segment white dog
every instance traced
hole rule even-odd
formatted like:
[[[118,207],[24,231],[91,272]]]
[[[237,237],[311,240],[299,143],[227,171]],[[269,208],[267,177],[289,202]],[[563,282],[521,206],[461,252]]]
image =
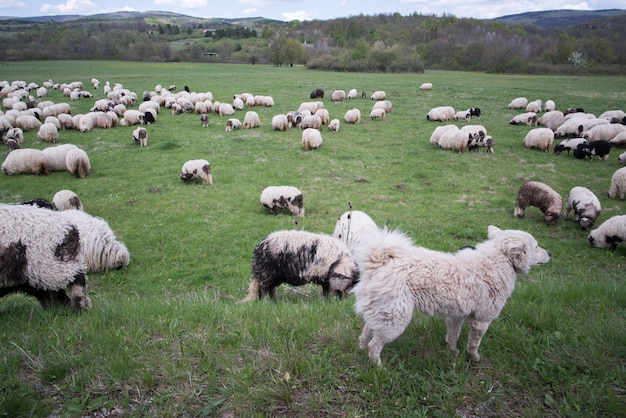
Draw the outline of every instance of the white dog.
[[[527,274],[531,266],[546,264],[550,259],[550,253],[539,246],[536,240],[528,233],[516,230],[502,230],[494,226],[488,226],[489,239],[473,248],[464,248],[454,254],[435,251],[415,246],[409,237],[398,231],[379,230],[363,245],[356,249],[355,255],[361,274],[360,282],[353,289],[356,298],[355,311],[363,316],[365,324],[359,340],[361,349],[368,348],[369,358],[381,366],[380,354],[385,344],[394,340],[402,334],[410,322],[415,308],[426,314],[445,317],[447,328],[446,341],[451,351],[458,355],[457,342],[463,322],[467,317],[470,328],[466,350],[475,362],[481,361],[477,350],[491,321],[497,317],[514,289],[517,274]]]

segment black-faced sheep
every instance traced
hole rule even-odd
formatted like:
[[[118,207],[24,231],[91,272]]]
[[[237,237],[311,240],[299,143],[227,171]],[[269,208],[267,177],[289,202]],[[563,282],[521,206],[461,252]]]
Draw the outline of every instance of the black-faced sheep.
[[[2,171],[8,175],[21,174],[26,174],[47,175],[48,173],[46,167],[45,156],[41,150],[28,148],[14,149],[7,155],[2,165]]]
[[[377,231],[378,227],[371,217],[364,212],[355,210],[351,210],[342,214],[336,223],[333,233],[333,237],[342,241],[352,252],[358,247],[362,240],[366,239],[367,235]]]
[[[525,214],[525,208],[532,206],[538,207],[544,215],[544,222],[548,225],[553,225],[557,223],[563,208],[562,203],[562,197],[553,189],[545,183],[534,181],[529,181],[520,187],[518,191],[514,212],[514,216],[520,218],[524,218]]]
[[[626,215],[618,215],[610,218],[604,222],[596,229],[590,232],[588,239],[592,247],[601,248],[609,247],[609,251],[614,252],[618,244],[626,239]]]
[[[59,213],[28,205],[0,205],[0,218],[6,220],[0,223],[0,297],[15,292],[23,292],[36,297],[43,307],[71,304],[75,311],[91,308],[91,301],[87,296],[87,280],[83,256],[80,247],[80,236],[77,226]],[[71,299],[64,291],[69,288]]]
[[[139,127],[134,130],[132,134],[132,138],[134,142],[134,143],[142,147],[147,146],[148,134],[147,130],[143,127]]]
[[[590,142],[593,142],[601,140],[607,141],[611,141],[614,137],[623,132],[626,132],[626,126],[619,124],[604,124],[600,125],[597,125],[586,131],[582,136]]]
[[[494,147],[493,149],[494,142],[492,136],[488,135],[475,135],[473,139],[469,142],[468,149],[471,150],[477,150],[482,147],[484,147],[487,149],[487,153],[494,153]]]
[[[323,139],[321,133],[318,129],[312,128],[306,128],[302,133],[302,137],[301,139],[303,147],[305,151],[318,148],[323,144]]]
[[[197,159],[195,160],[189,160],[183,164],[180,175],[181,180],[185,183],[188,183],[196,179],[201,179],[203,184],[213,185],[213,178],[212,174],[211,167],[208,161],[203,159]]]
[[[568,156],[570,152],[576,150],[580,144],[586,144],[589,142],[583,138],[569,138],[571,139],[566,139],[562,141],[554,147],[554,153],[559,154],[564,151],[567,151]]]
[[[79,148],[78,148],[68,150],[66,157],[66,166],[68,171],[73,174],[78,178],[85,178],[89,173],[91,168],[90,163],[89,157],[85,151]]]
[[[574,222],[578,223],[583,230],[587,230],[593,227],[594,224],[601,212],[601,205],[599,200],[592,191],[587,188],[579,186],[571,188],[566,205],[565,220],[568,220],[570,212],[574,210]]]
[[[626,167],[622,167],[614,172],[611,178],[611,182],[610,187],[608,191],[608,197],[614,199],[619,195],[619,200],[624,200],[626,193]]]
[[[537,117],[536,113],[532,112],[527,112],[514,116],[509,122],[509,124],[514,125],[525,125],[530,126],[537,125]]]
[[[554,140],[554,132],[547,128],[535,128],[528,132],[524,139],[524,145],[526,148],[543,150],[549,152],[552,144]]]
[[[587,158],[592,159],[593,156],[598,156],[600,160],[606,161],[609,157],[611,148],[611,144],[607,141],[596,141],[592,142],[582,143],[574,150],[574,156],[579,159],[583,159]]]
[[[375,100],[379,101],[382,100],[386,100],[386,95],[385,91],[375,91],[371,96],[371,100]]]
[[[57,191],[53,197],[52,204],[58,211],[61,211],[73,209],[82,211],[83,207],[82,203],[76,193],[70,190],[65,189],[63,190]]]
[[[350,89],[347,96],[348,99],[353,99],[357,98],[358,93],[357,89]]]
[[[447,121],[454,120],[455,115],[455,111],[453,107],[449,106],[442,106],[436,107],[431,109],[427,114],[426,119],[430,121]]]
[[[19,128],[12,128],[7,130],[6,137],[7,140],[12,139],[14,139],[19,145],[23,144],[24,140],[24,137],[23,130]]]
[[[227,120],[226,125],[225,132],[230,132],[234,130],[241,129],[242,125],[241,121],[235,118],[231,118]]]
[[[291,230],[275,232],[269,235],[254,248],[252,267],[252,276],[247,295],[241,302],[256,300],[269,296],[272,300],[276,300],[276,288],[284,282],[295,287],[312,283],[321,285],[324,297],[328,297],[332,292],[339,297],[348,295],[352,287],[358,282],[359,274],[357,265],[346,245],[339,240],[330,236],[303,231]]]
[[[292,186],[269,186],[263,190],[260,196],[260,200],[262,205],[270,210],[270,214],[277,214],[279,209],[284,208],[289,210],[293,215],[304,216],[303,195],[301,191],[297,188]]]

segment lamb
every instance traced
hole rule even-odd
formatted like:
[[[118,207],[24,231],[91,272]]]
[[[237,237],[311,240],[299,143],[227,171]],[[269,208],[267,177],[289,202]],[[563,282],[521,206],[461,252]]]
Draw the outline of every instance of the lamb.
[[[463,120],[464,120],[468,123],[469,123],[471,119],[471,115],[468,109],[464,111],[459,111],[455,113],[454,120],[458,121]]]
[[[528,99],[524,97],[519,97],[514,99],[509,103],[507,107],[510,109],[524,109],[527,107],[528,103]]]
[[[53,171],[63,171],[67,170],[67,166],[66,162],[67,154],[71,149],[77,149],[78,147],[73,144],[63,144],[45,148],[42,151],[44,155],[45,161],[46,170],[50,172]]]
[[[340,127],[340,123],[339,119],[333,119],[329,122],[328,127],[328,129],[332,131],[338,132]]]
[[[568,220],[570,212],[574,209],[574,221],[584,230],[591,229],[601,212],[601,206],[600,202],[593,192],[587,188],[579,186],[571,188],[566,205],[566,210],[564,219]]]
[[[342,214],[336,223],[332,236],[342,241],[350,250],[352,254],[362,241],[366,239],[367,235],[377,231],[378,227],[371,217],[364,212],[355,210],[351,210]]]
[[[208,127],[209,119],[208,115],[206,113],[202,113],[200,116],[201,127],[205,128]]]
[[[568,156],[569,152],[577,149],[580,144],[588,144],[587,140],[583,138],[569,138],[571,139],[566,139],[562,141],[554,147],[554,153],[559,154],[563,151],[567,151]]]
[[[184,163],[181,170],[180,176],[181,180],[185,183],[189,183],[193,180],[200,179],[202,180],[202,184],[206,184],[213,185],[213,180],[212,173],[210,164],[207,160],[201,159],[196,159],[194,160],[189,160]]]
[[[619,199],[624,200],[626,193],[626,167],[622,167],[614,172],[611,178],[611,182],[610,187],[608,191],[608,197],[615,199],[619,193]],[[14,151],[8,155],[11,155]]]
[[[550,100],[547,100],[544,106],[544,112],[551,112],[555,110],[556,108],[555,102],[554,101],[549,99]]]
[[[270,210],[270,214],[277,214],[279,209],[284,208],[289,210],[294,215],[304,217],[303,194],[298,188],[291,186],[269,186],[264,189],[261,194],[260,199],[262,205]]]
[[[455,150],[461,153],[467,148],[470,142],[474,139],[474,135],[470,133],[465,132],[461,130],[449,130],[444,133],[440,138],[438,142],[439,147],[446,150]]]
[[[89,157],[85,151],[79,148],[77,148],[68,150],[66,157],[66,166],[68,171],[73,174],[78,178],[85,178],[87,174],[89,174],[91,168],[90,163]]]
[[[54,143],[59,139],[58,131],[56,127],[53,123],[47,122],[42,124],[38,131],[37,136],[41,141]]]
[[[386,100],[386,93],[383,91],[375,91],[371,96],[371,100],[375,100],[379,101],[382,100]]]
[[[548,225],[552,225],[556,224],[562,211],[562,197],[556,191],[546,184],[538,181],[529,181],[519,188],[513,216],[520,218],[524,218],[525,214],[525,208],[532,206],[538,207],[544,215],[544,222]]]
[[[229,132],[233,130],[240,129],[242,126],[242,122],[235,118],[231,118],[227,120],[226,125],[225,132]]]
[[[386,113],[384,109],[380,108],[375,108],[371,110],[370,115],[370,119],[380,119],[384,121],[386,117]],[[376,103],[380,103],[382,102],[378,102]]]
[[[537,117],[536,113],[532,112],[527,112],[514,116],[509,122],[509,124],[514,125],[525,125],[530,126],[537,125]]]
[[[626,215],[616,215],[603,222],[598,228],[590,232],[588,239],[592,248],[605,248],[608,246],[610,252],[614,252],[618,244],[626,239]]]
[[[243,128],[246,129],[250,129],[255,128],[260,126],[260,121],[258,113],[253,111],[248,111],[245,115],[243,123]]]
[[[531,149],[535,148],[549,152],[551,147],[554,140],[554,132],[547,128],[535,128],[528,132],[524,140],[524,146]]]
[[[285,131],[289,128],[289,123],[286,115],[282,114],[278,114],[278,115],[273,116],[271,124],[272,124],[272,129],[274,130],[281,131]]]
[[[313,283],[321,285],[324,297],[328,297],[332,292],[339,297],[347,296],[351,289],[358,281],[359,276],[358,267],[349,250],[344,243],[337,239],[327,235],[295,230],[274,231],[255,247],[252,264],[252,275],[247,296],[240,302],[247,302],[261,299],[268,295],[274,302],[276,298],[276,288],[283,283],[298,286]]]
[[[601,124],[593,127],[584,133],[582,136],[590,142],[599,141],[599,140],[610,141],[616,136],[621,133],[626,132],[626,126],[619,124]]]
[[[133,131],[132,136],[134,143],[142,147],[147,146],[148,134],[146,129],[142,127],[138,127]]]
[[[419,88],[421,90],[432,90],[433,86],[433,84],[429,82],[425,82],[427,83],[422,83]]]
[[[82,203],[76,193],[70,190],[64,189],[64,190],[57,191],[53,197],[52,203],[53,207],[59,211],[70,210],[70,209],[83,211],[83,207]]]
[[[10,151],[2,164],[2,171],[8,175],[23,174],[47,175],[48,173],[46,167],[44,154],[41,150],[29,148],[21,148]]]
[[[452,130],[457,130],[458,132],[459,128],[455,125],[451,124],[447,125],[439,126],[432,132],[430,139],[430,143],[434,145],[439,145],[439,141],[442,135],[446,132]]]
[[[87,296],[87,279],[83,257],[80,247],[80,236],[77,226],[57,212],[28,205],[0,205],[0,217],[6,221],[0,223],[0,297],[15,292],[22,292],[36,297],[44,308],[60,305],[71,305],[75,311],[92,308],[91,301]],[[70,291],[71,299],[65,292],[66,287]]]
[[[118,241],[114,233],[106,221],[102,218],[93,216],[81,210],[73,209],[61,211],[61,215],[76,225],[80,235],[80,245],[84,258],[86,273],[90,273],[103,271],[120,268],[128,265],[130,261],[130,255],[128,249],[122,242]]]
[[[426,119],[432,121],[445,121],[454,120],[455,112],[454,108],[450,106],[442,106],[436,107],[431,109],[427,114]]]
[[[347,123],[353,124],[357,124],[360,122],[361,118],[361,113],[359,109],[355,108],[350,110],[349,110],[345,113],[344,117],[344,121]]]
[[[345,100],[345,91],[343,90],[336,90],[332,92],[331,97],[331,101],[336,102],[341,102]]]
[[[483,147],[487,148],[487,153],[494,153],[493,144],[493,140],[492,136],[488,135],[482,135],[476,136],[476,134],[469,144],[468,147],[469,150],[478,150],[478,148]]]
[[[305,128],[302,133],[302,144],[305,151],[319,148],[322,144],[323,140],[321,134],[319,130],[314,128]]]

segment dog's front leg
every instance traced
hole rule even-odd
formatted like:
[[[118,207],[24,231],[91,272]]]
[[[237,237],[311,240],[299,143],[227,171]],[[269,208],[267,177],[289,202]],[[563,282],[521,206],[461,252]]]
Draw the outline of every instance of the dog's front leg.
[[[372,337],[372,330],[366,325],[364,325],[362,332],[359,338],[359,348],[363,350],[367,348],[368,344]]]
[[[459,351],[457,347],[457,343],[460,333],[464,318],[445,318],[445,322],[447,327],[446,343],[448,344],[449,348],[455,355],[459,356]]]
[[[470,327],[468,338],[467,347],[467,351],[473,360],[473,361],[478,362],[480,361],[480,356],[478,353],[478,349],[480,345],[482,338],[489,327],[490,321],[479,321],[475,319],[469,319],[468,323]]]

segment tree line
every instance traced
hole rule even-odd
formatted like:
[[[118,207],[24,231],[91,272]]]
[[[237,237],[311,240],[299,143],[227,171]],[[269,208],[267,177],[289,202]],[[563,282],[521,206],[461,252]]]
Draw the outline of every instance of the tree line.
[[[223,62],[282,65],[303,64],[310,68],[338,71],[399,72],[422,72],[426,69],[481,71],[496,73],[577,73],[605,73],[623,74],[626,66],[626,46],[623,41],[626,30],[626,16],[614,16],[562,29],[555,28],[547,29],[525,24],[509,25],[501,21],[416,14],[405,16],[397,14],[362,15],[338,19],[270,23],[258,28],[233,25],[212,29],[205,28],[195,20],[187,23],[153,25],[142,18],[105,20],[82,19],[74,21],[0,25],[0,51],[3,60],[85,59],[99,60]]]

